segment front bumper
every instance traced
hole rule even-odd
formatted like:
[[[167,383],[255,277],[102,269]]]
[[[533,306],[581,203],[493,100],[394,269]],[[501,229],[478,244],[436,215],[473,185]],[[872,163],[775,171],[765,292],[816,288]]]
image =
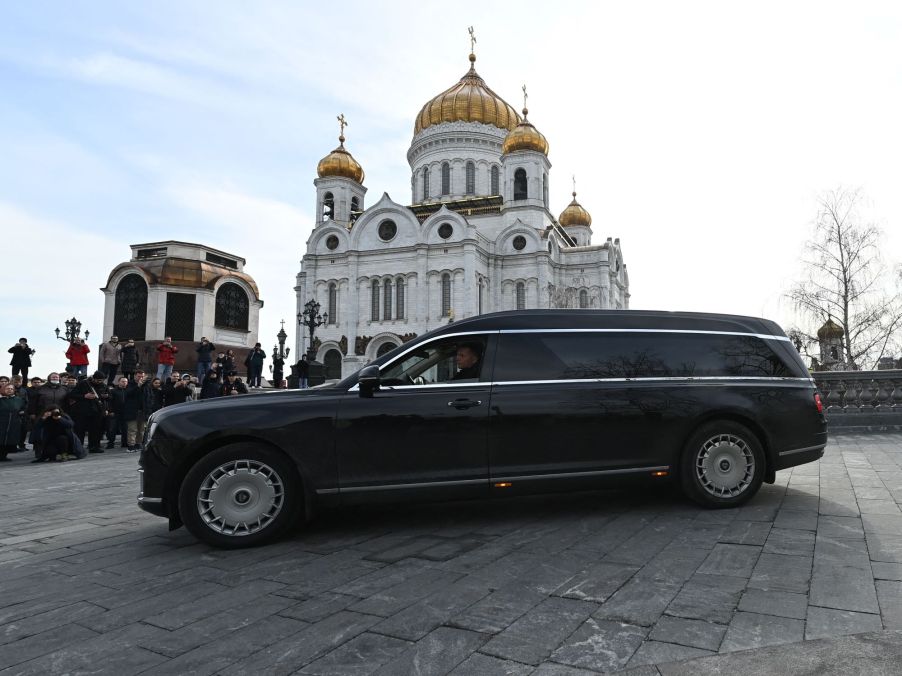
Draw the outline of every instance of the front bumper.
[[[139,494],[137,498],[138,506],[143,510],[160,517],[169,517],[169,512],[164,495],[166,468],[148,445],[141,452],[139,463]]]

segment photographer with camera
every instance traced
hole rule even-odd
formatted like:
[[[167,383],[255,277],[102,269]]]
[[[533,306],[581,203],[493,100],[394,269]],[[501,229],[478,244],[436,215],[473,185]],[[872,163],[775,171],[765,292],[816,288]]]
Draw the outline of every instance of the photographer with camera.
[[[88,354],[91,350],[82,338],[75,338],[70,344],[65,355],[69,362],[69,372],[76,377],[86,377],[89,363]]]
[[[21,426],[25,425],[25,411],[26,403],[24,399],[16,395],[15,387],[11,382],[0,387],[0,461],[9,461],[8,454],[15,451],[19,441]]]
[[[50,406],[42,412],[35,424],[31,436],[35,457],[31,462],[36,463],[80,459],[85,456],[85,449],[74,432],[74,421],[57,406]]]
[[[35,354],[35,350],[29,347],[27,343],[27,339],[23,337],[16,344],[9,348],[8,352],[13,355],[10,364],[12,368],[12,375],[15,376],[21,373],[23,381],[27,381],[29,368],[31,367],[31,356]]]
[[[160,380],[165,382],[172,374],[175,361],[175,356],[180,349],[172,343],[172,338],[167,335],[162,343],[157,346],[158,358],[158,366],[156,375]]]

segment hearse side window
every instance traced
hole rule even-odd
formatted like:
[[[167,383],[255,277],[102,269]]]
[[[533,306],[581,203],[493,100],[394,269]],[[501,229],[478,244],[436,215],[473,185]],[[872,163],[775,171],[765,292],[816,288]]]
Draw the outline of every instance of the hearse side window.
[[[794,375],[764,340],[755,337],[708,334],[574,332],[570,333],[506,333],[501,335],[493,377],[493,381],[555,380],[609,378],[676,377],[790,377]]]
[[[382,385],[395,386],[424,385],[451,382],[477,382],[487,375],[482,372],[482,364],[486,346],[485,336],[460,336],[434,340],[409,352],[382,371],[380,378]],[[466,350],[469,354],[463,356],[464,360],[476,359],[475,364],[465,371],[459,371],[457,355],[459,350]]]

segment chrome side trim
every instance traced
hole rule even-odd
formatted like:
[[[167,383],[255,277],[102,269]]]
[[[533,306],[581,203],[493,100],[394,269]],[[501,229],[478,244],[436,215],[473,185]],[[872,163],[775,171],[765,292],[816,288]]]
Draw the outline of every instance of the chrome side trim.
[[[686,334],[727,335],[747,336],[770,340],[776,340],[790,342],[788,337],[769,334],[758,334],[746,332],[732,331],[697,330],[659,329],[626,329],[622,328],[616,329],[570,328],[562,329],[502,329],[498,332],[502,334],[515,333],[663,333]]]
[[[483,484],[488,485],[488,478],[479,479],[448,481],[425,482],[421,483],[397,484],[351,487],[341,488],[340,492],[345,493],[368,492],[390,490],[417,489],[421,488],[440,487],[459,486]]]
[[[513,476],[507,477],[491,477],[490,482],[508,482],[534,480],[541,480],[567,478],[574,478],[598,476],[629,474],[662,471],[669,471],[671,466],[656,466],[652,467],[646,467],[576,472],[545,474]]]
[[[778,453],[779,456],[783,456],[812,451],[824,449],[827,443],[812,446],[784,451]]]
[[[338,488],[328,488],[324,489],[316,489],[315,492],[318,495],[327,495],[338,494],[341,490]]]
[[[497,381],[490,383],[492,386],[509,385],[542,384],[593,383],[640,382],[691,382],[700,381],[704,382],[717,381],[729,381],[730,385],[741,384],[735,381],[799,382],[809,382],[809,378],[795,377],[763,377],[741,376],[711,376],[685,377],[680,376],[676,377],[647,377],[625,378],[599,378],[577,379],[534,380],[512,381]]]
[[[148,497],[143,495],[143,493],[137,497],[137,503],[150,503],[157,504],[162,503],[163,499],[156,497]]]

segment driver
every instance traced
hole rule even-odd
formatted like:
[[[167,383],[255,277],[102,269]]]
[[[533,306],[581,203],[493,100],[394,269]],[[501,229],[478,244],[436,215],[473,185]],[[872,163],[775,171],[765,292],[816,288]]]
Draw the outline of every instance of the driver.
[[[481,346],[473,343],[465,343],[458,346],[455,358],[458,370],[451,380],[478,379],[480,371],[480,358]]]

